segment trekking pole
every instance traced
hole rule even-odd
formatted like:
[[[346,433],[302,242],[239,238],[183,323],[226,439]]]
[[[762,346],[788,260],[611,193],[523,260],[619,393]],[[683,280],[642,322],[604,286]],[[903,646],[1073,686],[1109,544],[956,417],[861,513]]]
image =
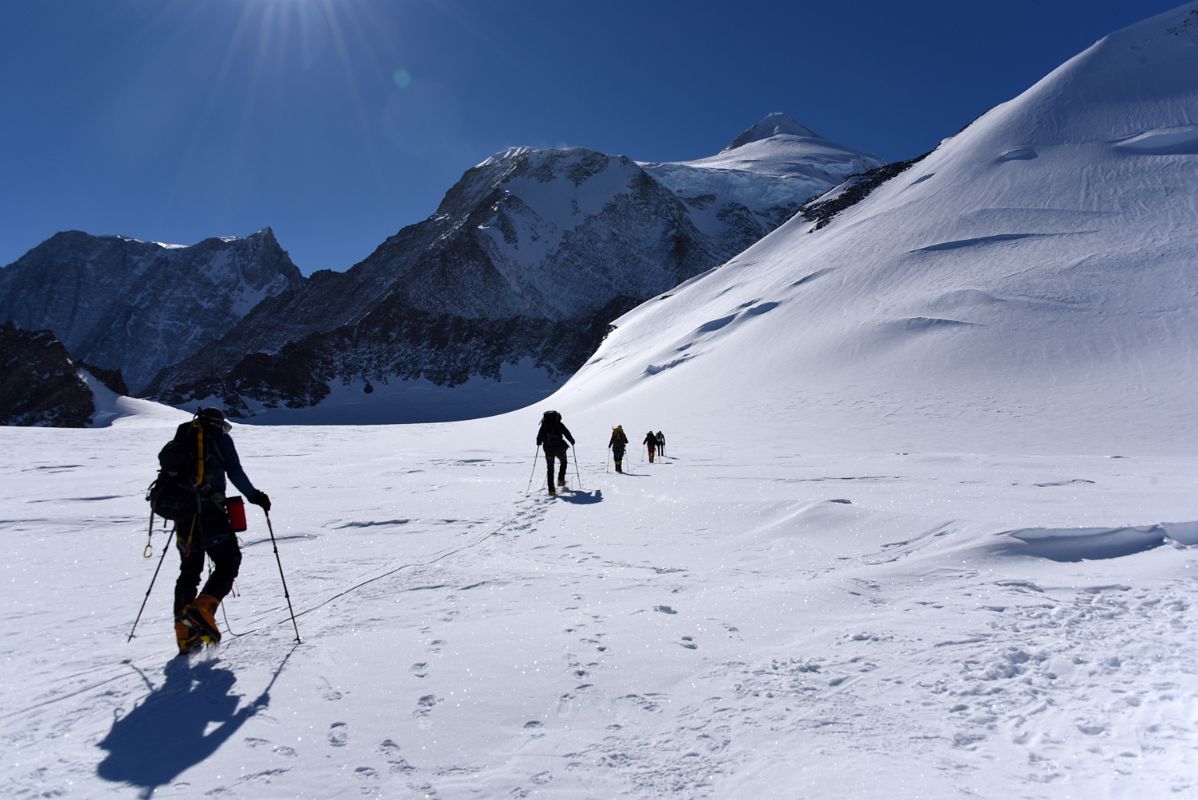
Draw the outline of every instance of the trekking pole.
[[[137,626],[144,611],[154,584],[158,575],[175,532],[173,526],[161,556],[136,618],[127,639],[128,644],[133,637]]]
[[[571,449],[573,451],[576,470],[576,477],[578,481],[579,490],[584,488],[581,481],[577,452],[577,449],[572,444]]]
[[[607,473],[608,472],[610,467],[610,463],[607,459],[607,455],[605,453],[605,473]],[[608,450],[612,449],[609,446]]]
[[[291,602],[287,588],[277,544],[273,531],[273,527],[270,519],[269,512],[264,509],[266,519],[279,570],[285,596],[295,631],[297,643],[302,643]]]
[[[530,476],[526,490],[526,494],[530,493],[532,480],[535,473],[537,462],[537,450],[539,449],[539,445],[538,447],[534,449],[534,456],[532,462],[532,469],[530,472]]]

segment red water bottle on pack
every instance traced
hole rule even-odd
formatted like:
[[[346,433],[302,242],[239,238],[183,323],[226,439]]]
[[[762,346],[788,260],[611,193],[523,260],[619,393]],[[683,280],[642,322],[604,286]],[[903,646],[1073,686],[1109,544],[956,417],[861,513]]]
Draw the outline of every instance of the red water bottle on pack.
[[[247,530],[247,523],[243,498],[239,496],[234,496],[227,499],[225,504],[231,529],[235,532],[242,532]]]

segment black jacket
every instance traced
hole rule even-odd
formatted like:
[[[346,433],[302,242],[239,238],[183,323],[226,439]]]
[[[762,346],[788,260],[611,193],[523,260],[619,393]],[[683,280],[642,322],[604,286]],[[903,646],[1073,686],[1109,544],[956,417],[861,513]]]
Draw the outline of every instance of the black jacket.
[[[575,440],[560,418],[542,419],[536,440],[536,444],[543,447],[547,450],[560,450],[565,448],[565,439],[573,446]]]

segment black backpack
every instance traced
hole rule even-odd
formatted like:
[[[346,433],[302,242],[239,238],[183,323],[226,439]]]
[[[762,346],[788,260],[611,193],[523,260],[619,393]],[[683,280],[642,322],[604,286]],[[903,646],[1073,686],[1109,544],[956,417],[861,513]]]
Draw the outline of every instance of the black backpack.
[[[565,441],[563,437],[563,426],[560,413],[553,410],[543,412],[541,424],[541,431],[543,446],[552,449],[559,449],[565,447]]]
[[[174,437],[159,452],[160,469],[156,479],[148,486],[147,497],[153,514],[175,522],[187,520],[199,510],[201,483],[205,483],[200,464],[200,453],[203,446],[203,431],[198,421],[179,425]]]

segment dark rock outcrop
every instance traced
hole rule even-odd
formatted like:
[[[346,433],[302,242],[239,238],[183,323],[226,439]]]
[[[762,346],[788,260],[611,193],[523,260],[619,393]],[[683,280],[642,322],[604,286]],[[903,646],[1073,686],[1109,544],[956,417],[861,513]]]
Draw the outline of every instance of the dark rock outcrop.
[[[24,331],[4,322],[0,327],[0,426],[86,427],[95,413],[92,391],[78,374],[78,368],[71,360],[64,345],[49,331]]]

